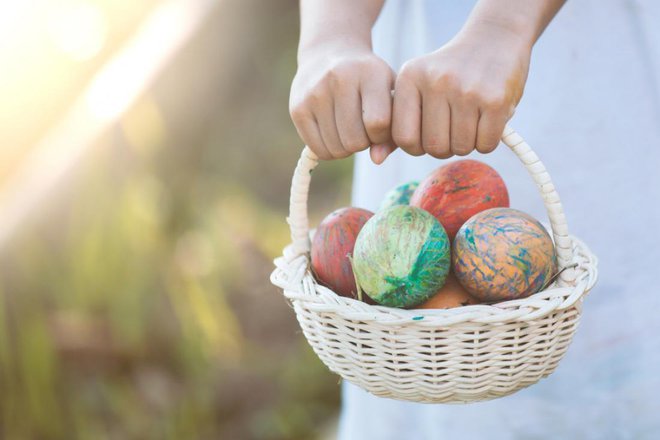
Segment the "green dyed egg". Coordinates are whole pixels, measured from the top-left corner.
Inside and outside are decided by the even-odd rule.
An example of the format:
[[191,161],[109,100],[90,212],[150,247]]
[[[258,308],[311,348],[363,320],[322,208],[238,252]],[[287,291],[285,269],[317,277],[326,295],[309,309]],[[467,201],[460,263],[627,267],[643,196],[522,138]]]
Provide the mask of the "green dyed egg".
[[358,235],[354,249],[353,266],[358,285],[367,295],[380,304],[392,307],[412,307],[424,302],[442,287],[449,272],[451,259],[450,244],[445,230],[436,218],[422,209],[403,205],[389,207],[380,211],[367,221]]
[[410,201],[412,195],[419,185],[419,181],[411,181],[400,185],[394,188],[387,192],[381,204],[379,209],[382,210],[391,206],[404,205],[408,205]]

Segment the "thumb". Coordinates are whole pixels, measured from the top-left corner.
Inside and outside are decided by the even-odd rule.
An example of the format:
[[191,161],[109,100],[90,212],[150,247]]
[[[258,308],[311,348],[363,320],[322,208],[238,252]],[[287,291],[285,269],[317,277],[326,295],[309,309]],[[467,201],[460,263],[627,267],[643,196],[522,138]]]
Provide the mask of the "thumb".
[[372,145],[370,149],[370,155],[371,159],[374,164],[378,165],[382,164],[389,155],[398,148],[392,143],[387,143],[385,144]]

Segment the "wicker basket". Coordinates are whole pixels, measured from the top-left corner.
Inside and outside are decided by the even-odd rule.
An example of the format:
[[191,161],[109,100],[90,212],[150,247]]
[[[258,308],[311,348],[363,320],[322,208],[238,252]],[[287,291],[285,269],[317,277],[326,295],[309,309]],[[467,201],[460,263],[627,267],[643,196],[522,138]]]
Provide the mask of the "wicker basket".
[[544,166],[526,142],[512,128],[506,127],[502,139],[520,159],[540,190],[550,221],[561,273],[555,282],[548,288],[527,298],[490,305],[474,305],[445,310],[407,310],[371,305],[338,295],[316,282],[309,268],[310,245],[307,212],[307,201],[311,172],[319,161],[307,147],[303,151],[292,180],[289,221],[293,242],[275,262],[276,268],[271,277],[272,282],[283,289],[285,297],[290,301],[305,336],[316,353],[328,368],[350,382],[377,396],[425,403],[465,403],[502,397],[535,383],[553,372],[569,346],[580,318],[583,299],[597,281],[596,258],[582,242],[569,235],[560,199]]

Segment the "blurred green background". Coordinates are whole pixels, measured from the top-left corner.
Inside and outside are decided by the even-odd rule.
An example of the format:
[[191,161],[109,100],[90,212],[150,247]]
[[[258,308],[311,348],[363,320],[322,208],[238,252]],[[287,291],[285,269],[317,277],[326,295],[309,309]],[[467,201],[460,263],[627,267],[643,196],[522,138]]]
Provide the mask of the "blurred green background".
[[[339,407],[339,381],[317,360],[299,330],[293,311],[269,280],[273,260],[288,241],[286,217],[290,179],[301,145],[288,117],[288,90],[294,71],[298,21],[297,0],[154,1],[46,0],[4,6],[5,26],[0,26],[0,210],[0,439],[299,439],[329,436]],[[87,115],[84,110],[69,113],[100,73],[113,71],[111,61],[122,49],[140,47],[142,25],[173,6],[175,19],[160,27],[142,61],[114,79],[109,97],[133,90],[132,100],[103,120]],[[351,163],[345,161],[321,166],[313,183],[310,215],[314,223],[331,210],[348,203]],[[150,67],[155,73],[135,89],[131,82]],[[155,67],[149,55],[169,50],[166,61]],[[190,29],[177,41],[178,26]],[[58,160],[69,165],[58,173]],[[186,14],[202,18],[185,22]]]

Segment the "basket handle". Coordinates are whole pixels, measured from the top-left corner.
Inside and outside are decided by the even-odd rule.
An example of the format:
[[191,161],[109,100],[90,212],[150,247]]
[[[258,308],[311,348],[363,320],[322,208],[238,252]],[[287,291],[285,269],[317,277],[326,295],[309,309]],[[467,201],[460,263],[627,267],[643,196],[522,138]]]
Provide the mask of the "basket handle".
[[[568,234],[568,227],[559,196],[549,174],[537,155],[518,133],[506,125],[501,139],[515,154],[525,167],[535,183],[542,197],[549,218],[554,240],[560,273],[559,285],[571,284],[575,277],[574,272],[571,268],[572,256],[572,242]],[[293,257],[308,254],[310,250],[309,227],[307,207],[307,202],[312,170],[318,165],[318,157],[305,145],[295,169],[291,185],[290,206],[288,221],[291,232]]]

